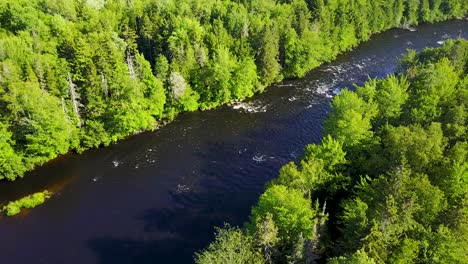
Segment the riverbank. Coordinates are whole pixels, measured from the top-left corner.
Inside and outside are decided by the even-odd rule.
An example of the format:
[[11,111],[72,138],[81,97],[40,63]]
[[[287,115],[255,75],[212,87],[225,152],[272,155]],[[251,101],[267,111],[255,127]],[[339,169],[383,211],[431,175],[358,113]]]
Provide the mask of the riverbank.
[[[332,100],[329,113],[324,121],[324,136],[321,143],[307,145],[300,160],[290,162],[279,170],[279,176],[266,184],[265,190],[251,210],[251,214],[243,230],[229,227],[217,230],[216,239],[205,250],[195,254],[195,263],[279,263],[288,262],[313,263],[318,255],[332,263],[385,263],[394,260],[409,263],[423,262],[462,263],[468,261],[468,254],[457,246],[468,241],[468,233],[463,225],[468,219],[464,201],[468,194],[468,184],[464,181],[463,172],[467,164],[466,104],[463,95],[468,91],[466,85],[468,55],[468,40],[446,40],[442,47],[425,49],[418,53],[412,51],[402,56],[400,74],[392,74],[382,79],[372,79],[352,90],[344,89]],[[438,242],[426,244],[427,240]]]
[[[251,208],[265,188],[264,184],[275,176],[281,166],[300,156],[305,145],[322,141],[320,125],[327,112],[330,98],[343,87],[352,87],[352,83],[363,84],[368,77],[381,78],[396,70],[398,58],[409,48],[417,50],[432,46],[438,46],[437,42],[449,38],[457,38],[460,30],[467,27],[466,21],[455,21],[420,26],[415,32],[396,29],[375,36],[352,51],[339,56],[336,61],[313,70],[303,79],[287,80],[244,102],[249,109],[259,109],[252,112],[225,106],[209,111],[186,113],[157,131],[142,133],[105,148],[89,150],[80,155],[67,155],[35,170],[22,180],[0,184],[0,199],[10,201],[47,189],[54,193],[54,197],[24,217],[0,217],[1,245],[6,262],[28,263],[40,260],[49,263],[152,263],[156,260],[163,262],[190,263],[194,252],[206,247],[213,238],[213,227],[228,222],[233,225],[240,225],[246,221]],[[48,243],[42,243],[45,236]]]
[[351,50],[373,34],[403,25],[412,25],[421,22],[436,22],[466,15],[466,10],[462,0],[446,0],[446,5],[429,5],[408,1],[383,4],[368,0],[355,5],[350,2],[336,3],[308,2],[304,0],[296,0],[291,2],[257,1],[246,3],[226,1],[167,1],[158,3],[147,0],[102,3],[84,2],[59,5],[51,2],[21,0],[13,3],[0,4],[0,16],[2,28],[0,46],[5,53],[0,57],[2,80],[0,94],[1,115],[0,132],[0,161],[0,179],[14,180],[35,167],[71,150],[81,152],[87,149],[108,145],[137,132],[157,129],[159,123],[174,119],[177,114],[198,109],[211,109],[231,101],[250,97],[271,84],[290,77],[300,77],[325,62],[333,61],[340,52]]

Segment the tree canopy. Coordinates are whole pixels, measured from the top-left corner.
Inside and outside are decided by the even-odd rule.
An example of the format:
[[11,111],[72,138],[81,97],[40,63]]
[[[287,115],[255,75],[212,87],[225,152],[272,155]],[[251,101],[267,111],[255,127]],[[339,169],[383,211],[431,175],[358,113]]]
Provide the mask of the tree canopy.
[[[262,91],[267,85],[285,78],[300,77],[310,70],[365,41],[373,34],[393,27],[445,20],[454,17],[463,17],[468,11],[464,0],[415,1],[411,0],[376,1],[372,0],[294,0],[286,1],[264,0],[239,1],[191,0],[166,1],[150,0],[7,0],[0,3],[0,123],[0,179],[14,179],[33,167],[70,150],[81,151],[88,148],[105,145],[137,132],[157,128],[160,123],[173,119],[179,112],[213,108],[228,101],[245,98]],[[434,70],[445,69],[441,74],[454,74],[462,65],[449,66],[443,60],[432,69],[425,69],[425,75],[434,77],[427,80],[433,88],[415,102],[414,112],[408,113],[412,119],[428,121],[442,114],[436,106],[453,98],[453,83],[438,82]],[[388,102],[382,109],[388,109],[384,120],[396,118],[404,101],[404,80],[394,81],[385,84]],[[350,119],[354,122],[347,127],[337,127],[337,138],[346,137],[356,129],[362,130],[351,144],[356,144],[370,133],[366,131],[370,117],[361,112],[367,109],[356,109]],[[449,125],[453,135],[464,133],[464,127],[457,123],[463,110],[455,107],[446,117],[455,121]],[[452,56],[467,56],[454,51]],[[438,99],[429,100],[435,92]],[[353,103],[362,104],[356,97]]]
[[344,90],[331,101],[331,110],[325,121],[324,137],[321,144],[307,146],[301,159],[297,162],[291,162],[280,168],[279,177],[271,181],[252,210],[251,217],[246,229],[253,240],[252,247],[262,252],[264,260],[270,263],[311,263],[319,257],[333,264],[424,263],[468,263],[468,150],[466,128],[468,124],[466,109],[467,105],[468,41],[461,39],[456,41],[449,40],[442,47],[426,49],[418,54],[411,50],[401,61],[401,72],[379,80],[372,79],[354,91]]

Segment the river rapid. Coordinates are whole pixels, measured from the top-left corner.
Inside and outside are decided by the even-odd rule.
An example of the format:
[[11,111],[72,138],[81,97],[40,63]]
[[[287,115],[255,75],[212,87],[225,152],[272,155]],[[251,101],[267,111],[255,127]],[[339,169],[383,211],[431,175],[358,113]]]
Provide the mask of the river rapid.
[[330,99],[344,87],[352,87],[353,83],[361,84],[369,78],[384,77],[396,70],[398,60],[409,48],[418,50],[439,45],[449,38],[468,37],[468,20],[456,20],[433,25],[421,25],[415,31],[396,29],[377,35],[353,51],[339,56],[334,62],[315,69],[302,79],[288,80],[268,88],[265,92],[241,103],[212,110],[182,114],[173,122],[156,131],[139,134],[106,148],[91,150],[79,155],[71,154],[60,157],[31,172],[17,182],[0,182],[0,204],[47,188],[56,194],[45,204],[14,217],[0,216],[0,263],[114,263],[192,263],[194,252],[206,247],[213,238],[214,227],[228,223],[238,226],[247,221],[250,210],[264,189],[265,183],[276,176],[280,166],[299,157],[305,144],[321,142],[322,122],[328,111]]

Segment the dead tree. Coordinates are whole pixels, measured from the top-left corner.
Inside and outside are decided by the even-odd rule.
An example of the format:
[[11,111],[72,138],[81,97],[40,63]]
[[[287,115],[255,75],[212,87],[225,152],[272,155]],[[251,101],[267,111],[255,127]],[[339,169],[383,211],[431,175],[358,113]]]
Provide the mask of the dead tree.
[[71,102],[72,102],[73,110],[75,114],[78,121],[78,126],[81,127],[82,125],[82,121],[79,110],[80,104],[79,98],[80,100],[79,95],[76,91],[76,85],[72,82],[71,75],[69,72],[68,75],[69,91]]

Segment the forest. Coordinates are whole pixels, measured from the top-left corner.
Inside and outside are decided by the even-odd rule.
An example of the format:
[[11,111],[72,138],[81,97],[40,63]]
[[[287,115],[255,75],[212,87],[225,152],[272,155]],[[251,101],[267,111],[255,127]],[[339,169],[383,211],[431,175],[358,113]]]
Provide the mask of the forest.
[[171,120],[180,112],[214,108],[230,101],[243,99],[261,91],[269,85],[285,78],[302,77],[310,70],[365,41],[373,34],[395,27],[402,27],[463,17],[467,14],[468,4],[465,0],[313,0],[180,0],[176,1],[150,0],[8,0],[0,2],[0,179],[14,180],[38,165],[70,151],[81,152],[87,149],[108,145],[129,135],[153,129]]
[[250,219],[243,228],[227,226],[217,229],[215,241],[206,249],[195,255],[196,263],[312,263],[320,259],[332,264],[429,263],[468,263],[468,110],[468,41],[462,39],[455,41],[449,40],[440,48],[428,48],[421,52],[409,51],[402,59],[397,73],[380,80],[370,79],[362,86],[356,86],[354,90],[345,89],[332,100],[330,112],[324,122],[324,137],[320,145],[307,145],[300,161],[287,163],[279,170],[279,176],[266,185],[266,189],[252,209]]

